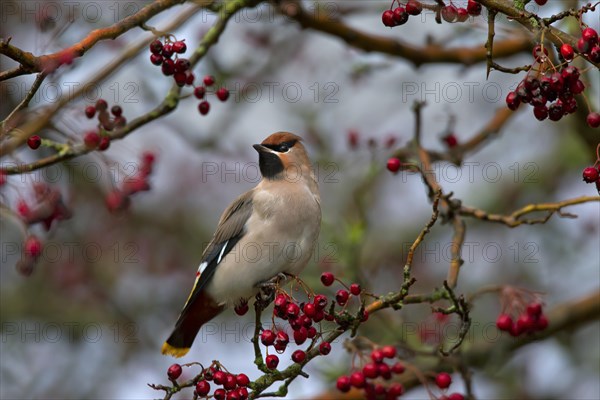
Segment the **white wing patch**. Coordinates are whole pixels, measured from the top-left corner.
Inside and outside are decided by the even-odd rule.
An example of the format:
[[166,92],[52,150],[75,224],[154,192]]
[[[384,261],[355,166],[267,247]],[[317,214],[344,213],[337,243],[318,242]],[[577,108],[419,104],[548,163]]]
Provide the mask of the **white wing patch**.
[[208,265],[208,262],[204,261],[206,262],[202,262],[199,266],[198,270],[199,274],[202,274],[205,269]]
[[219,256],[217,260],[217,264],[219,264],[221,262],[223,255],[228,243],[228,241],[227,240],[224,244],[223,242],[222,248],[220,252]]

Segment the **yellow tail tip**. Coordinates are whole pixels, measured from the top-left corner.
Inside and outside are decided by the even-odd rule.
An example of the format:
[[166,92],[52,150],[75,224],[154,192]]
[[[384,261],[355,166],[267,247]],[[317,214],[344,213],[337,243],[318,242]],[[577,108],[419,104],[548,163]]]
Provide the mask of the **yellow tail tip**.
[[169,344],[165,342],[162,347],[161,351],[163,355],[169,355],[178,358],[182,357],[188,353],[190,349],[191,348],[180,348],[174,347]]

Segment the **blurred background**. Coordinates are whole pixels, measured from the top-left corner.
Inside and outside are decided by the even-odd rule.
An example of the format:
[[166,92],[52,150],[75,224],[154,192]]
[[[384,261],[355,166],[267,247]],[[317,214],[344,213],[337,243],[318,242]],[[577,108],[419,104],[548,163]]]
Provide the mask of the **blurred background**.
[[[431,209],[421,177],[412,172],[391,173],[384,168],[388,157],[411,140],[414,130],[413,102],[424,99],[423,146],[444,152],[443,136],[453,132],[461,143],[477,133],[504,104],[506,95],[523,77],[494,72],[486,79],[485,65],[426,65],[417,69],[403,59],[356,51],[337,38],[308,30],[277,14],[268,4],[234,16],[221,38],[195,70],[196,78],[212,73],[232,94],[225,104],[213,99],[208,116],[199,115],[195,97],[183,98],[176,111],[113,143],[108,150],[13,178],[1,188],[1,202],[14,209],[19,199],[34,202],[33,183],[44,182],[59,190],[73,217],[54,224],[48,232],[39,226],[32,229],[44,242],[44,252],[29,278],[16,271],[23,234],[15,220],[3,215],[1,230],[0,307],[0,398],[76,399],[81,398],[125,399],[156,398],[162,395],[147,386],[149,382],[167,384],[166,371],[173,360],[159,353],[191,288],[200,257],[226,204],[258,182],[257,156],[251,146],[275,131],[290,131],[302,136],[317,170],[324,218],[317,250],[302,278],[316,288],[321,271],[331,271],[348,283],[356,282],[380,295],[398,289],[408,248],[430,217]],[[508,213],[529,203],[550,202],[596,193],[594,186],[581,182],[581,170],[594,162],[596,149],[585,142],[573,115],[556,122],[534,120],[530,111],[519,110],[487,145],[467,157],[462,168],[445,162],[434,164],[441,186],[465,204],[492,212]],[[600,206],[595,202],[568,208],[578,219],[553,217],[546,225],[508,227],[469,219],[458,292],[469,294],[488,284],[510,284],[545,293],[545,309],[598,290],[600,279]],[[598,321],[518,350],[505,364],[491,361],[473,373],[474,392],[480,399],[551,398],[600,399],[600,325]],[[140,9],[149,2],[78,2],[2,1],[2,38],[12,36],[12,43],[37,55],[57,51],[79,41],[92,29],[107,26]],[[57,130],[79,138],[95,125],[82,111],[99,98],[121,106],[130,120],[159,105],[173,83],[148,61],[150,52],[145,48],[104,81],[91,84],[87,93],[68,105],[53,121]],[[399,38],[418,46],[436,40],[447,46],[471,46],[485,43],[486,24],[483,18],[468,24],[435,24],[432,14],[410,19],[405,26],[390,30],[381,25],[380,12],[390,6],[385,2],[329,2],[327,11],[365,32]],[[250,340],[252,313],[240,318],[228,310],[203,331],[183,362],[220,360],[229,370],[257,377]],[[404,342],[425,349],[457,330],[456,316],[440,322],[425,303],[375,315],[358,332],[381,344]],[[88,81],[132,44],[151,35],[136,28],[114,40],[101,42],[88,53],[46,80],[31,104],[33,110],[51,103]],[[437,224],[418,251],[414,261],[415,293],[430,291],[445,279],[450,259],[451,227]],[[352,360],[338,341],[331,354],[308,364],[309,384],[299,377],[290,387],[290,398],[309,398],[332,389],[335,377],[349,372]],[[110,189],[138,169],[142,152],[157,154],[149,191],[134,195],[129,211],[111,215],[104,204]],[[482,296],[473,310],[473,331],[464,346],[499,339],[493,327],[500,308],[497,295]],[[189,55],[215,19],[211,13],[201,12],[170,33],[187,42]],[[1,114],[4,118],[24,96],[34,79],[33,75],[1,82]],[[148,22],[159,30],[190,7],[189,3],[167,10]],[[600,106],[599,74],[589,71],[587,97],[594,110]],[[25,149],[1,162],[32,161],[38,154]],[[531,63],[529,54],[496,61],[509,67]],[[565,7],[565,2],[553,2],[542,9],[545,16]],[[496,26],[499,37],[516,28],[506,21]],[[428,398],[422,387],[408,392],[405,398]],[[599,30],[597,11],[586,16],[586,22]],[[1,57],[1,71],[14,66],[6,57]],[[283,356],[281,366],[292,363]]]

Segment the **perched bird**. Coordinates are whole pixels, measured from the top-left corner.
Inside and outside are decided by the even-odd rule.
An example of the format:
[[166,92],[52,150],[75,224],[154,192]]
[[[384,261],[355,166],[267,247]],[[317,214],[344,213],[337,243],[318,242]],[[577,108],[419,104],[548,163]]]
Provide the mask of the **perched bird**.
[[259,163],[262,179],[256,187],[238,197],[223,213],[211,241],[205,250],[196,277],[196,281],[172,333],[163,345],[161,353],[179,357],[184,356],[189,350],[202,325],[214,318],[227,307],[242,304],[257,293],[263,285],[281,274],[298,275],[307,264],[313,252],[320,229],[321,213],[318,186],[309,158],[299,136],[285,132],[278,132],[269,136],[260,144],[252,145],[259,154]]

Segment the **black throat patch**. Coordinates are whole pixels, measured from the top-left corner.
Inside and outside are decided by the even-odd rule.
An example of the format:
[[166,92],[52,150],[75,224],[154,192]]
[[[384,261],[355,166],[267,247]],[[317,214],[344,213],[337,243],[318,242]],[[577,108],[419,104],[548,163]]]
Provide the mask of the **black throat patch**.
[[268,152],[259,152],[259,165],[261,173],[264,178],[271,179],[276,179],[279,174],[283,172],[284,168],[283,164],[280,158],[275,154]]

